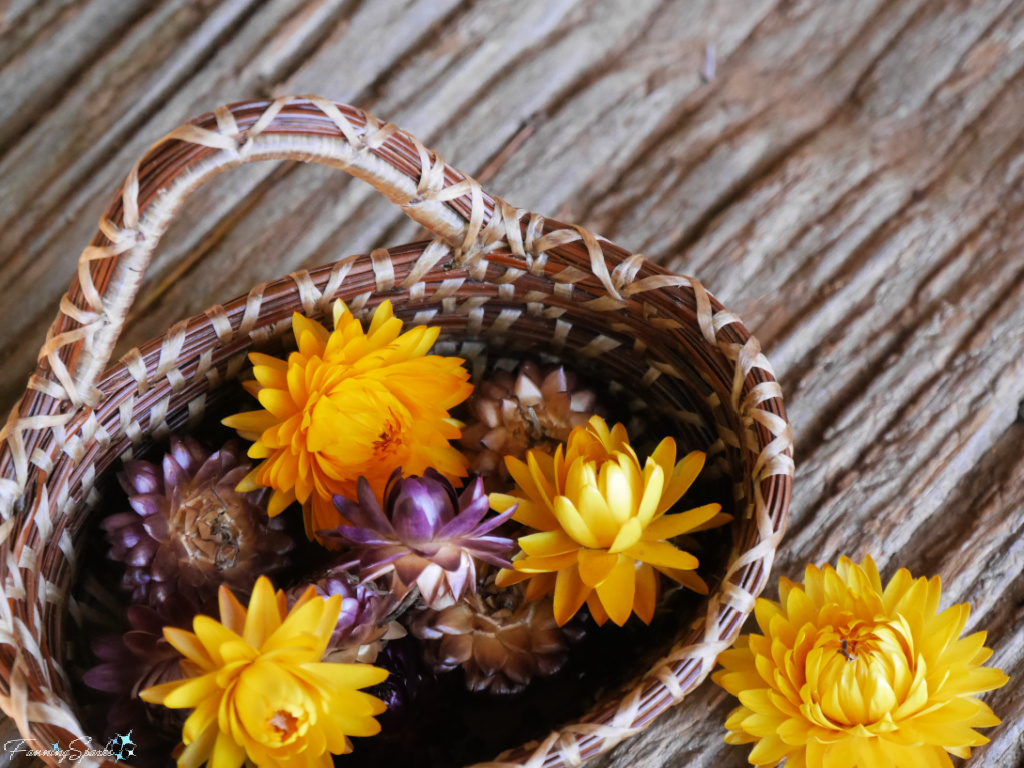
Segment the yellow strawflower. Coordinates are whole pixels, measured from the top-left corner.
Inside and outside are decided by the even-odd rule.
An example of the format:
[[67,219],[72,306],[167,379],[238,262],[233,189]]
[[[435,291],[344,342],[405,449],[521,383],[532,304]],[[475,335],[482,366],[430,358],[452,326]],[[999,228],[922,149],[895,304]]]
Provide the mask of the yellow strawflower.
[[385,710],[384,702],[357,689],[381,683],[389,673],[367,664],[324,663],[320,662],[338,619],[343,597],[320,598],[312,586],[288,612],[283,591],[276,593],[267,578],[258,579],[247,610],[225,586],[219,592],[221,622],[202,614],[194,619],[194,632],[167,626],[164,638],[185,657],[181,664],[186,678],[152,687],[140,692],[142,700],[174,708],[194,709],[183,728],[184,749],[178,758],[178,768],[197,768],[208,761],[211,768],[236,768],[247,761],[260,768],[332,767],[331,755],[351,752],[350,736],[372,736],[381,729],[374,717]]
[[439,329],[419,326],[401,334],[403,322],[393,316],[390,300],[378,306],[367,332],[340,299],[334,306],[334,332],[296,312],[292,328],[299,348],[284,361],[258,352],[250,355],[256,380],[246,384],[265,410],[237,414],[222,421],[252,443],[248,456],[263,460],[238,486],[239,492],[265,487],[274,488],[268,511],[274,517],[295,500],[304,505],[306,532],[311,539],[318,530],[333,529],[343,522],[332,501],[334,493],[355,500],[357,479],[364,475],[379,500],[389,477],[400,466],[406,476],[419,475],[430,466],[455,483],[467,474],[467,460],[448,441],[459,438],[462,424],[449,416],[448,410],[466,399],[473,389],[461,358],[426,355],[438,337]]
[[859,566],[844,556],[836,568],[807,566],[804,584],[780,579],[780,602],[758,599],[755,617],[764,635],[740,636],[735,647],[719,656],[723,668],[712,679],[741,700],[726,722],[728,744],[755,744],[748,759],[752,765],[776,766],[785,758],[786,768],[952,768],[950,754],[968,758],[971,748],[988,742],[975,728],[998,725],[1000,721],[976,695],[1003,686],[1009,678],[999,670],[982,666],[993,653],[984,646],[986,634],[980,632],[961,638],[969,616],[969,605],[960,603],[939,613],[940,579],[914,578],[902,568],[884,588],[874,562],[867,556]]
[[506,464],[519,489],[513,494],[490,494],[491,506],[500,513],[518,503],[513,519],[539,531],[519,538],[522,554],[515,558],[513,570],[500,570],[496,581],[500,587],[531,579],[526,596],[533,599],[554,590],[554,614],[559,626],[564,624],[586,603],[598,624],[610,619],[621,627],[633,611],[647,624],[652,619],[660,588],[657,571],[704,594],[708,588],[695,572],[699,559],[673,545],[669,539],[728,521],[729,515],[719,515],[721,505],[713,504],[670,515],[666,514],[688,489],[703,467],[704,453],[693,451],[676,464],[676,442],[666,437],[642,467],[621,423],[611,428],[597,415],[585,426],[575,428],[553,456],[536,449],[528,452],[526,462],[506,456]]

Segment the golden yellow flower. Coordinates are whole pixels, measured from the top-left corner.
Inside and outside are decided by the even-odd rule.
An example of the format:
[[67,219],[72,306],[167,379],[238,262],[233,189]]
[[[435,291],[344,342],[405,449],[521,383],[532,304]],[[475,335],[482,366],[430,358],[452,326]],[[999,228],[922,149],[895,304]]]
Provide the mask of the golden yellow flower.
[[164,637],[186,658],[181,662],[186,678],[145,689],[140,695],[143,700],[173,708],[194,709],[183,728],[184,748],[177,760],[179,768],[196,768],[209,760],[210,768],[236,768],[248,760],[260,768],[332,767],[331,755],[351,752],[350,736],[372,736],[381,729],[374,717],[385,710],[384,702],[357,689],[381,683],[389,673],[368,664],[321,663],[340,612],[342,597],[320,598],[311,586],[288,612],[284,592],[275,592],[268,579],[261,577],[257,582],[247,611],[224,586],[219,591],[221,622],[202,614],[194,619],[194,633],[172,627],[165,628]]
[[554,610],[557,624],[563,625],[586,603],[599,625],[610,619],[621,627],[633,611],[646,623],[651,622],[661,586],[656,570],[701,593],[708,592],[703,580],[693,572],[698,565],[697,557],[674,546],[669,539],[726,522],[730,516],[720,514],[720,505],[712,504],[676,514],[665,514],[683,496],[703,467],[704,453],[693,451],[676,464],[676,447],[673,439],[665,438],[642,467],[622,424],[612,429],[597,415],[585,425],[574,429],[552,457],[537,449],[528,452],[526,462],[506,456],[506,464],[519,489],[513,495],[490,494],[491,507],[501,512],[518,503],[513,519],[539,531],[519,538],[522,553],[514,559],[514,570],[500,570],[496,583],[504,587],[531,578],[526,595],[532,600],[554,589]]
[[1004,685],[1009,678],[999,670],[982,666],[991,657],[983,631],[961,638],[971,610],[966,603],[938,612],[941,590],[939,577],[914,579],[906,569],[900,570],[884,589],[875,563],[867,556],[859,566],[843,556],[836,568],[807,566],[803,585],[780,579],[780,603],[759,598],[755,616],[764,635],[740,636],[735,647],[719,656],[723,667],[713,679],[742,702],[726,720],[728,744],[756,744],[749,757],[750,764],[774,766],[785,758],[787,768],[951,768],[950,754],[968,758],[971,747],[988,743],[974,728],[994,726],[1001,721],[975,695]]
[[406,476],[419,475],[430,466],[455,483],[467,474],[467,460],[448,441],[459,438],[462,424],[449,416],[448,410],[466,399],[473,389],[461,358],[426,355],[437,339],[440,329],[420,326],[401,334],[403,322],[393,316],[390,300],[379,305],[367,332],[340,299],[334,305],[334,332],[297,313],[293,317],[293,330],[298,347],[285,361],[260,353],[250,354],[256,380],[246,384],[265,410],[236,414],[223,421],[253,443],[248,456],[263,460],[238,486],[239,492],[265,487],[274,488],[268,511],[274,517],[295,500],[304,504],[306,531],[310,539],[318,530],[333,529],[343,521],[331,501],[334,493],[355,500],[357,479],[364,475],[380,500],[389,476],[400,466]]

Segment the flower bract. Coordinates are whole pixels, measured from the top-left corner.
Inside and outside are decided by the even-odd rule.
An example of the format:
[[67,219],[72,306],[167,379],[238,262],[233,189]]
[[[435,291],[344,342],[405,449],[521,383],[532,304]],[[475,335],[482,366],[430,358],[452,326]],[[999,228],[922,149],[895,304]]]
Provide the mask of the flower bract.
[[422,477],[404,477],[396,470],[387,486],[383,505],[379,504],[364,479],[359,479],[358,504],[339,496],[334,499],[343,517],[354,523],[319,533],[326,540],[346,543],[358,562],[360,577],[365,581],[393,572],[398,582],[391,587],[401,594],[416,584],[424,602],[435,610],[452,605],[468,592],[475,592],[477,577],[476,559],[501,567],[511,566],[508,556],[513,546],[512,539],[494,535],[494,531],[511,517],[513,510],[486,519],[491,506],[479,476],[458,495],[451,483],[434,470],[428,469]]
[[741,701],[726,721],[728,743],[754,745],[749,757],[750,764],[773,767],[785,759],[786,768],[951,768],[950,754],[968,758],[972,748],[988,742],[975,728],[993,726],[1001,722],[977,694],[1003,686],[1009,678],[999,670],[983,666],[991,655],[982,631],[961,638],[969,617],[969,605],[960,603],[940,612],[940,579],[914,578],[902,568],[885,587],[870,556],[859,565],[844,557],[836,568],[807,566],[803,584],[780,579],[780,602],[758,599],[754,613],[762,633],[744,636],[718,659],[724,668],[713,679]]
[[390,475],[399,466],[407,474],[420,474],[430,466],[453,481],[466,475],[467,460],[448,441],[459,438],[461,423],[449,416],[448,410],[466,399],[472,390],[462,359],[427,354],[439,335],[439,329],[420,325],[402,334],[403,321],[394,317],[390,301],[379,304],[367,331],[340,299],[334,306],[334,331],[297,313],[293,317],[293,330],[298,349],[285,360],[258,353],[250,354],[256,381],[246,383],[264,410],[233,415],[223,421],[253,443],[248,455],[262,461],[239,486],[239,491],[265,487],[274,488],[268,511],[272,517],[296,500],[304,505],[307,536],[342,522],[331,500],[335,494],[355,499],[357,478],[364,476],[379,499]]
[[261,768],[331,767],[331,755],[352,751],[351,736],[371,736],[381,730],[374,717],[386,709],[380,700],[358,689],[383,682],[388,672],[366,664],[325,663],[321,661],[337,623],[342,600],[340,594],[327,599],[317,597],[312,586],[289,612],[285,592],[275,592],[267,578],[259,578],[247,609],[225,587],[219,592],[221,621],[202,615],[195,617],[192,632],[174,627],[164,628],[165,639],[185,657],[181,668],[188,673],[184,679],[160,684],[140,692],[143,700],[173,708],[193,709],[183,727],[183,748],[178,759],[179,768],[196,768],[206,762],[213,768],[237,768],[247,761]]
[[509,455],[523,460],[529,448],[540,448],[551,454],[560,442],[565,441],[574,427],[585,425],[590,417],[601,410],[595,392],[580,385],[575,374],[560,366],[544,373],[534,362],[524,361],[514,373],[500,368],[480,382],[467,404],[471,414],[460,440],[460,446],[469,460],[471,470],[484,477],[489,491],[507,491],[511,484],[504,458]]
[[109,738],[118,733],[147,733],[146,743],[138,748],[157,752],[162,765],[171,748],[177,743],[185,717],[183,712],[145,703],[137,697],[140,690],[166,682],[181,679],[184,675],[181,654],[164,639],[163,630],[165,626],[190,627],[197,612],[196,606],[179,593],[171,593],[159,606],[131,605],[127,610],[128,630],[122,634],[98,637],[92,643],[93,654],[101,662],[83,674],[83,683],[97,691],[112,695],[112,700],[103,702],[101,708],[106,716],[105,736]]
[[121,585],[132,592],[133,602],[159,605],[177,592],[201,608],[216,603],[216,591],[221,583],[235,590],[248,593],[259,574],[272,574],[285,566],[294,541],[283,529],[284,520],[270,520],[265,509],[265,491],[240,493],[235,488],[252,468],[239,441],[233,439],[211,454],[192,437],[171,436],[170,449],[158,464],[136,459],[127,461],[118,479],[127,492],[130,509],[107,516],[101,523],[112,545],[109,558],[123,562],[127,568]]
[[425,660],[438,672],[451,671],[461,666],[464,670],[466,686],[469,690],[505,694],[522,692],[534,677],[554,674],[562,668],[568,657],[569,643],[582,637],[582,626],[559,627],[554,620],[551,597],[526,602],[520,585],[508,589],[500,589],[468,595],[459,602],[440,611],[422,610],[415,615],[410,626],[411,633],[423,642]]
[[562,626],[586,603],[598,624],[610,619],[621,626],[634,611],[644,622],[651,622],[660,590],[658,572],[705,594],[707,587],[695,572],[699,559],[674,545],[670,539],[730,520],[718,504],[705,505],[689,511],[667,514],[692,484],[704,465],[704,453],[692,452],[677,463],[675,440],[666,437],[642,466],[621,423],[610,429],[600,416],[593,416],[586,426],[573,429],[564,447],[560,445],[552,456],[536,449],[528,451],[526,463],[509,456],[506,464],[519,489],[513,495],[491,494],[491,506],[500,511],[519,505],[512,519],[539,531],[519,538],[522,553],[514,560],[514,569],[500,572],[496,583],[502,587],[531,578],[526,595],[532,599],[554,589],[554,616]]

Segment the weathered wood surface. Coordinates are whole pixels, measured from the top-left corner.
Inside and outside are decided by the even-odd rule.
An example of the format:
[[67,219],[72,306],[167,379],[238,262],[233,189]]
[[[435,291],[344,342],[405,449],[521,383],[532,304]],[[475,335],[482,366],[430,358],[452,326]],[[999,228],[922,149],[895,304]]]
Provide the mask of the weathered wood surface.
[[[6,410],[20,392],[78,254],[128,166],[151,142],[186,118],[245,97],[312,92],[362,106],[402,125],[513,204],[580,223],[702,281],[760,337],[783,383],[796,434],[798,469],[788,536],[776,572],[798,579],[804,563],[872,553],[886,573],[900,566],[944,578],[947,600],[972,602],[971,627],[988,629],[995,664],[1019,680],[1024,670],[1024,427],[1017,422],[1024,384],[1024,3],[998,0],[373,0],[0,0],[0,328],[0,403]],[[416,229],[366,189],[325,168],[262,165],[233,172],[201,192],[172,229],[139,302],[123,350],[260,281],[374,247],[413,239]],[[720,743],[729,699],[709,683],[653,727],[597,763],[603,766],[742,766],[746,751]],[[967,765],[1008,768],[1024,764],[1024,692],[1013,684],[986,697],[1004,721]]]

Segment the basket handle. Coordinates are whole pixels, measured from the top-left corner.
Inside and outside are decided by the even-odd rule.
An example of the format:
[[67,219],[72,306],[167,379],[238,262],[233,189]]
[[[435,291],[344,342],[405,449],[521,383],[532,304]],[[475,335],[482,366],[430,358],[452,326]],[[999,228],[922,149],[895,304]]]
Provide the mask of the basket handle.
[[[218,173],[244,163],[268,159],[311,161],[339,168],[369,183],[419,224],[449,244],[463,260],[481,249],[480,239],[496,203],[474,179],[446,165],[440,155],[424,147],[414,136],[361,110],[317,97],[289,97],[267,102],[243,103],[222,107],[176,129],[158,141],[131,169],[120,194],[100,223],[99,230],[79,261],[78,274],[61,303],[61,310],[39,355],[47,362],[56,382],[74,405],[91,404],[92,389],[107,364],[157,244],[173,216],[191,192]],[[493,229],[485,234],[491,243],[500,238]]]
[[[156,246],[176,212],[191,192],[220,172],[255,160],[288,159],[326,164],[362,178],[453,249],[456,263],[464,267],[487,266],[478,257],[504,242],[516,256],[524,256],[520,218],[524,213],[485,193],[474,179],[446,165],[439,154],[428,149],[412,135],[359,109],[313,96],[231,104],[179,127],[160,139],[132,168],[118,196],[101,219],[98,232],[80,257],[77,276],[60,302],[60,310],[38,355],[38,368],[0,435],[6,445],[0,456],[0,505],[6,511],[27,484],[30,457],[43,432],[60,428],[78,408],[93,406],[99,397],[95,385],[107,365]],[[431,267],[449,254],[445,248],[431,250]]]

